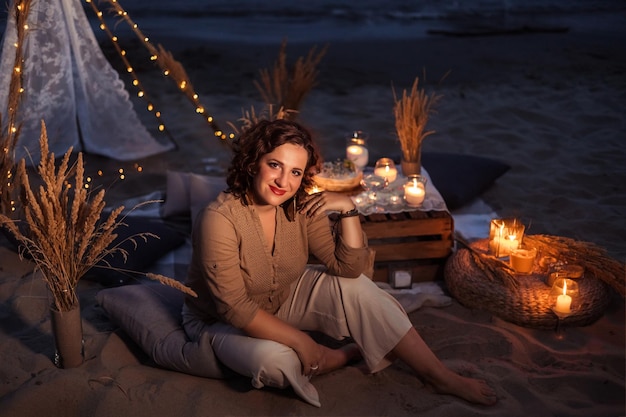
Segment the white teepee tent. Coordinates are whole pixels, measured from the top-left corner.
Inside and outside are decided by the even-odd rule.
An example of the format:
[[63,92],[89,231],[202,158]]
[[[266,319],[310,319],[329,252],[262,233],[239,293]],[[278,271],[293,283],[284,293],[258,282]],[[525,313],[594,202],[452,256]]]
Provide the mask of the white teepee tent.
[[[122,80],[103,55],[85,13],[80,0],[33,0],[28,18],[29,32],[25,40],[23,77],[24,93],[17,115],[17,122],[23,123],[16,149],[15,161],[25,157],[35,163],[39,162],[39,138],[42,118],[46,123],[51,151],[60,156],[71,146],[76,150],[97,154],[119,160],[132,160],[165,152],[175,147],[173,143],[161,143],[152,136],[138,118]],[[6,114],[9,85],[15,57],[14,46],[17,39],[14,16],[8,15],[0,63],[0,114]]]

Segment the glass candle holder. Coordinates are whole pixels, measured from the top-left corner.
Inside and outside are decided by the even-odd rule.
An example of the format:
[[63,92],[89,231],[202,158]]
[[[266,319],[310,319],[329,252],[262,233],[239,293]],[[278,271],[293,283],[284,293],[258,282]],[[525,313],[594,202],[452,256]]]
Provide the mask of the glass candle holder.
[[384,178],[387,183],[391,183],[395,181],[397,177],[397,169],[393,160],[389,158],[381,158],[375,163],[374,174],[377,176]]
[[497,257],[502,257],[509,256],[512,250],[517,249],[520,245],[523,238],[525,227],[520,220],[513,218],[509,218],[507,219],[493,219],[490,224],[489,245],[489,252]]
[[583,276],[584,270],[583,266],[575,264],[561,264],[557,265],[549,272],[546,283],[548,286],[552,286],[557,279],[561,278],[577,280]]
[[416,207],[421,206],[425,198],[426,191],[425,190],[426,182],[426,178],[420,175],[412,175],[408,177],[408,182],[404,186],[404,198],[407,204],[412,207]]
[[347,138],[346,149],[346,159],[347,159],[353,162],[357,170],[362,171],[367,166],[369,158],[369,152],[367,146],[367,133],[360,131],[355,131]]
[[532,273],[537,252],[536,248],[532,247],[525,247],[522,245],[516,249],[512,250],[509,257],[510,265],[513,270],[517,273],[522,274],[528,274]]
[[553,311],[560,317],[564,317],[570,315],[574,309],[575,311],[579,300],[579,289],[578,285],[574,280],[566,278],[558,278],[553,283],[550,295],[550,301],[552,304]]

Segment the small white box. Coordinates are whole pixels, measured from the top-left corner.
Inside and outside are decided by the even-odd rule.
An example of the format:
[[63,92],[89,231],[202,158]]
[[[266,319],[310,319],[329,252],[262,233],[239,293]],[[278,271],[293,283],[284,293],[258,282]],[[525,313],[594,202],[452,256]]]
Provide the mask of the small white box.
[[393,288],[397,289],[412,288],[412,279],[411,272],[406,270],[393,270],[390,275],[390,284]]

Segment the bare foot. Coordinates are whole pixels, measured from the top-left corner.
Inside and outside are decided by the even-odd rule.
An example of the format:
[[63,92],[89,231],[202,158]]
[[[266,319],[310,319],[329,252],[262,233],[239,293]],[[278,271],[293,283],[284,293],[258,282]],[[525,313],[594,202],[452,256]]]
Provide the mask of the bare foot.
[[330,372],[345,366],[347,363],[361,358],[361,352],[355,343],[349,343],[337,349],[332,349],[327,347],[323,347],[324,351],[324,359],[320,363],[320,368],[317,373],[318,375]]
[[494,405],[497,401],[496,393],[485,381],[477,379],[462,376],[457,374],[450,370],[445,374],[445,379],[438,383],[434,382],[430,382],[435,391],[442,394],[449,394],[454,395],[473,403],[485,405]]

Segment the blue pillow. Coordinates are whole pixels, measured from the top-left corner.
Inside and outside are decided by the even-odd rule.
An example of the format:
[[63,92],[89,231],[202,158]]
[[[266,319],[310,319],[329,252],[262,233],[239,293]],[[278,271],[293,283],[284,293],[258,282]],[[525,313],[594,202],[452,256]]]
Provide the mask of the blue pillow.
[[[115,230],[118,236],[112,245],[122,242],[119,246],[128,252],[128,256],[125,262],[123,254],[118,252],[107,256],[84,275],[82,279],[98,282],[105,286],[116,286],[125,284],[141,275],[162,256],[182,245],[185,241],[185,234],[159,219],[136,216],[127,216],[123,222],[127,226],[120,226]],[[130,241],[125,239],[140,233],[150,233],[159,237],[148,237],[144,240],[140,238],[135,240],[137,247]],[[109,263],[112,268],[108,267],[105,261]]]
[[421,163],[427,171],[433,183],[443,198],[449,210],[453,210],[462,207],[481,195],[500,177],[510,169],[510,165],[494,159],[479,156],[450,153],[422,152]]

